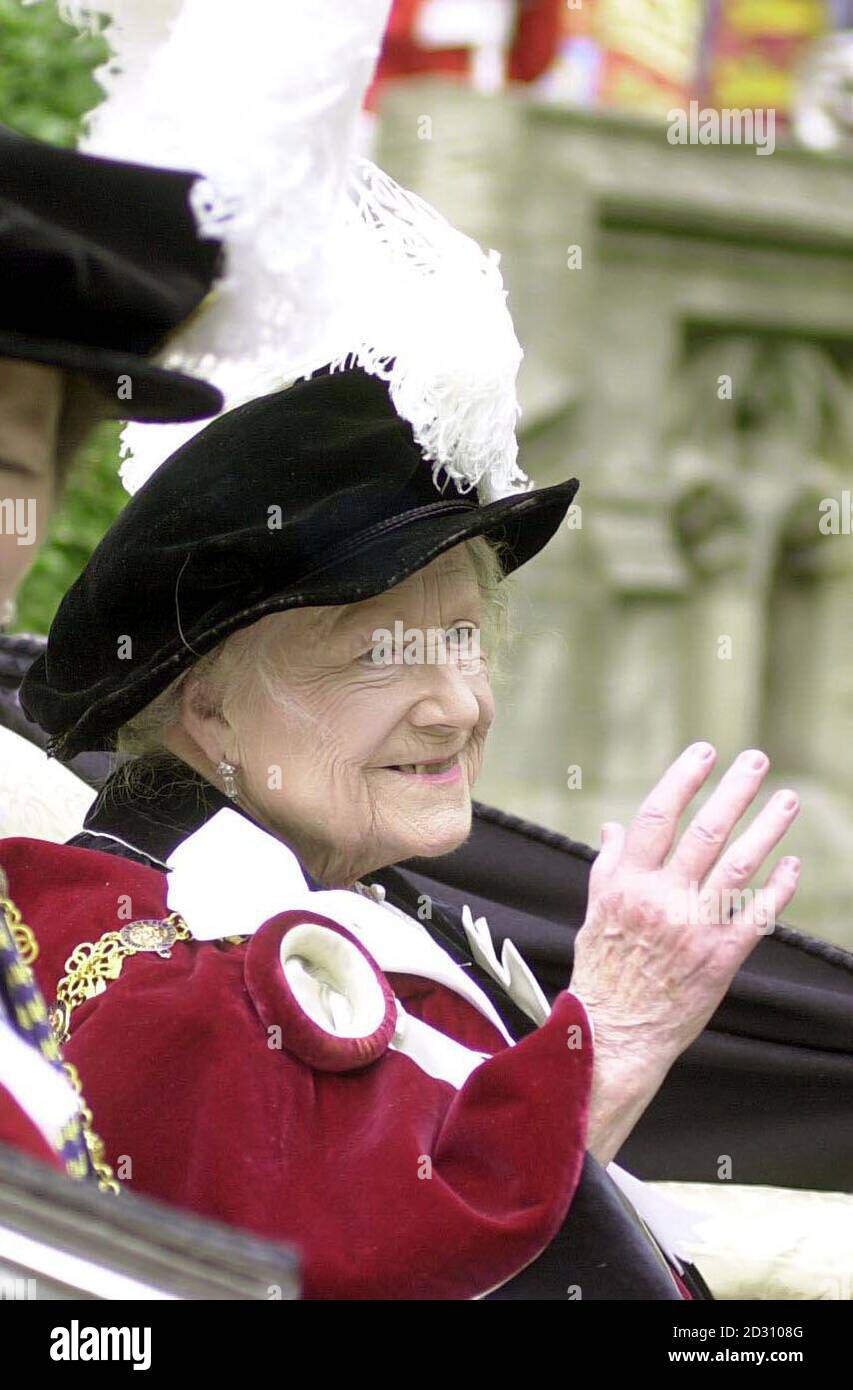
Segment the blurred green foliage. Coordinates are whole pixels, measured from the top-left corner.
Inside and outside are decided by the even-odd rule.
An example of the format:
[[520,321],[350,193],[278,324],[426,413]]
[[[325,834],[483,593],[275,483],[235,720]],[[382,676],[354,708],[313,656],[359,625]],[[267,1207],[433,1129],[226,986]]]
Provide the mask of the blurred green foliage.
[[120,425],[110,422],[102,425],[92,434],[78,456],[59,506],[53,516],[48,537],[17,596],[15,629],[30,632],[46,632],[62,597],[84,567],[91,553],[128,498],[118,476],[119,439]]
[[0,0],[0,121],[16,131],[59,145],[73,145],[78,134],[81,116],[98,104],[102,92],[92,76],[92,69],[105,61],[108,55],[106,44],[99,34],[81,33],[61,20],[53,0],[41,0],[37,4],[25,5],[19,0]]
[[[0,0],[0,122],[22,133],[56,144],[73,145],[78,135],[83,115],[98,104],[102,93],[91,72],[109,57],[102,35],[82,33],[62,21],[52,0],[24,6],[20,0]],[[83,568],[90,553],[127,498],[117,476],[119,425],[101,425],[81,452],[69,476],[63,499],[53,518],[49,537],[18,595],[16,628],[46,633],[62,595]]]

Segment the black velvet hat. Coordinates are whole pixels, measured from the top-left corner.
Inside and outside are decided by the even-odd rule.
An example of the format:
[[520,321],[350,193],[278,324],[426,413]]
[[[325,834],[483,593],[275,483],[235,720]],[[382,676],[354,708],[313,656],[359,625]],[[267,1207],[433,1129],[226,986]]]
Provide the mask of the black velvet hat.
[[52,736],[50,751],[67,758],[79,751],[111,747],[117,730],[196,660],[233,632],[274,611],[304,606],[346,604],[384,592],[461,541],[484,533],[505,543],[503,570],[507,574],[534,556],[559,528],[579,485],[577,479],[480,504],[475,489],[463,494],[449,478],[442,493],[408,423],[398,415],[384,382],[358,368],[317,376],[234,409],[205,427],[161,466],[127,504],[60,605],[44,653],[28,671],[20,692],[26,714]]
[[222,409],[222,394],[210,384],[178,372],[164,370],[145,361],[206,297],[223,262],[221,242],[199,236],[188,197],[199,176],[93,157],[26,138],[0,126],[0,357],[43,363],[85,375],[103,397],[105,413],[119,418],[161,422],[202,419]]

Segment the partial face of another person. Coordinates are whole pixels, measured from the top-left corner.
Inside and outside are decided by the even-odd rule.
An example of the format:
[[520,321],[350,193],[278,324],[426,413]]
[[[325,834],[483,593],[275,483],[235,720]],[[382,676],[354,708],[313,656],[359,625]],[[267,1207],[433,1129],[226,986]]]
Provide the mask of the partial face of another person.
[[[236,731],[202,713],[189,713],[189,731],[213,763],[223,756],[239,766],[237,778],[243,803],[292,847],[311,873],[330,886],[347,886],[373,869],[414,855],[431,856],[447,853],[467,839],[471,824],[471,789],[477,777],[494,711],[486,650],[463,645],[479,634],[484,605],[467,548],[459,545],[381,596],[341,607],[293,610],[261,621],[273,625],[284,703],[265,696],[236,722]],[[406,640],[383,646],[383,632]]]
[[55,458],[59,425],[63,402],[63,373],[57,368],[0,358],[0,616],[32,561],[45,534],[53,503]]

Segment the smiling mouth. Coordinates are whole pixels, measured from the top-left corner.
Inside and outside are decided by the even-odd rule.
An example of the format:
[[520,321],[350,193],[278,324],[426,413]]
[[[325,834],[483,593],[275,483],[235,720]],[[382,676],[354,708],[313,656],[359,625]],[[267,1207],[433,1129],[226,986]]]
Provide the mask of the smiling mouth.
[[411,775],[438,775],[449,772],[458,766],[459,755],[457,754],[443,760],[426,763],[421,763],[394,765],[390,766],[383,770],[393,771]]

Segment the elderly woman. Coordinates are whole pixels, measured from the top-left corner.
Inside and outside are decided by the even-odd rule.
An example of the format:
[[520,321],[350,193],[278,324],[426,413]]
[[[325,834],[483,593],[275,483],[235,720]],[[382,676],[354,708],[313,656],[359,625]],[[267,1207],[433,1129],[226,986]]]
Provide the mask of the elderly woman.
[[101,1171],[172,1202],[297,1244],[308,1297],[452,1298],[704,1296],[704,1286],[657,1229],[668,1258],[600,1164],[609,1165],[676,1059],[709,1020],[735,971],[796,890],[798,863],[782,858],[744,909],[726,911],[727,892],[750,883],[798,813],[793,793],[777,793],[739,835],[735,828],[758,794],[769,760],[755,749],[742,753],[680,836],[675,828],[714,766],[713,748],[691,745],[666,772],[628,827],[605,825],[571,977],[551,1005],[511,941],[497,959],[486,921],[407,894],[397,863],[452,851],[471,833],[471,797],[496,707],[490,677],[500,635],[504,577],[537,554],[560,525],[578,485],[574,480],[485,504],[452,486],[439,494],[430,467],[382,382],[355,369],[316,377],[227,413],[182,447],[131,500],[65,599],[21,698],[61,753],[116,746],[130,755],[99,795],[82,834],[66,847],[13,839],[3,848],[13,890],[42,941],[39,975],[107,1153]]

